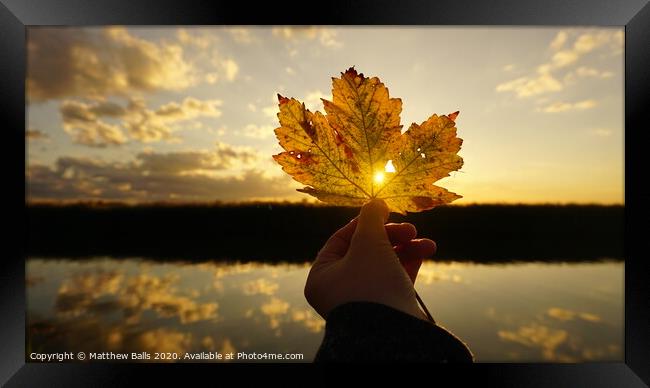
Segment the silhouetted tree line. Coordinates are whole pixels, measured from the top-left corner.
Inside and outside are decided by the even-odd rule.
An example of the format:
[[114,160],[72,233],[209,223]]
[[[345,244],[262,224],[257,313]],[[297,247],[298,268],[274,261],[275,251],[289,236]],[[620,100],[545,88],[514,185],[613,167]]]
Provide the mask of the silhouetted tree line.
[[[137,206],[117,205],[103,206],[75,205],[57,206],[41,204],[28,206],[27,255],[33,257],[57,257],[70,258],[100,256],[125,257],[145,257],[150,259],[269,261],[310,261],[331,234],[358,214],[358,208],[350,208],[285,204],[257,204],[244,205],[181,206],[141,205]],[[485,262],[531,261],[585,261],[607,259],[623,260],[624,206],[550,205],[529,206],[509,205],[472,205],[468,206],[448,206],[406,216],[391,213],[390,222],[410,222],[416,225],[420,236],[432,238],[439,245],[435,260],[451,260]]]

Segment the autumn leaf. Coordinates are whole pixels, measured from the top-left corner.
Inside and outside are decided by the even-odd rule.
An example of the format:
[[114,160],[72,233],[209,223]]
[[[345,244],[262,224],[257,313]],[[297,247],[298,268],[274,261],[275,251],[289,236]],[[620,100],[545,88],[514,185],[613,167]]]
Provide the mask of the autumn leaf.
[[346,206],[360,206],[372,198],[384,199],[391,211],[402,213],[423,211],[455,200],[462,197],[433,184],[462,167],[463,159],[457,155],[463,141],[456,134],[455,120],[459,112],[439,116],[435,114],[419,125],[414,123],[402,134],[400,120],[402,103],[400,98],[390,98],[388,90],[377,77],[367,78],[352,67],[341,74],[341,78],[333,78],[332,101],[322,99],[326,114],[317,111],[312,113],[301,102],[278,95],[280,126],[274,131],[284,152],[273,156],[286,172],[306,187],[298,190],[331,204]]

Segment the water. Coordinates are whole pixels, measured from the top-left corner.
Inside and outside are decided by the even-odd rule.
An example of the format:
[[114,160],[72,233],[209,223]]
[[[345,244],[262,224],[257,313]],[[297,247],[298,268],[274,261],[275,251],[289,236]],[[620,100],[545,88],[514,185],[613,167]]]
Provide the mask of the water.
[[[323,337],[325,323],[304,301],[303,290],[309,264],[155,262],[137,259],[48,260],[33,258],[27,261],[28,359],[31,352],[148,352],[179,353],[189,352],[300,353],[306,362],[312,360]],[[468,344],[478,362],[570,362],[623,360],[623,294],[624,266],[622,262],[555,264],[540,263],[495,265],[425,262],[415,287],[438,323],[454,333]]]

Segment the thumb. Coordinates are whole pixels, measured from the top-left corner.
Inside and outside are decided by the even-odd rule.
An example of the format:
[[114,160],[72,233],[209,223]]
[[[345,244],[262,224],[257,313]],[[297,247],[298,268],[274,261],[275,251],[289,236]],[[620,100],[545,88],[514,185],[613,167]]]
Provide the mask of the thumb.
[[[358,253],[364,255],[371,253],[376,253],[377,248],[383,249],[387,248],[392,251],[392,245],[389,240],[385,227],[385,223],[388,219],[389,211],[388,207],[383,200],[374,199],[364,205],[361,209],[356,229],[351,239],[350,248],[351,253]],[[367,252],[371,250],[375,252]]]

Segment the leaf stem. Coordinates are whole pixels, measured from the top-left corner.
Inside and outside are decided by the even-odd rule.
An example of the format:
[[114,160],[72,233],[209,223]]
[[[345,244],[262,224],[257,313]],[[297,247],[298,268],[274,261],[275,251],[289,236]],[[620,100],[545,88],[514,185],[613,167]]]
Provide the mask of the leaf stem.
[[434,319],[427,308],[423,301],[416,290],[415,291],[415,295],[418,302],[422,308],[425,313],[427,317],[431,322],[435,324],[436,323]]

